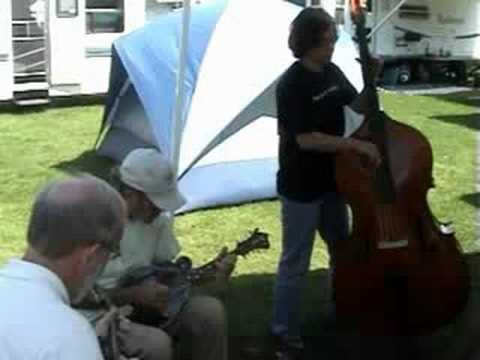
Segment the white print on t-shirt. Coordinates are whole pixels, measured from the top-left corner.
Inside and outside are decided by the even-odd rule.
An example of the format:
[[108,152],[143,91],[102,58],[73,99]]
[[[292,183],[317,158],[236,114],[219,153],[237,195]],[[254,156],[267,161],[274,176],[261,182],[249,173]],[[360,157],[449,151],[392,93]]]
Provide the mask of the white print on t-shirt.
[[316,102],[322,99],[332,92],[339,90],[339,86],[337,85],[336,85],[328,88],[319,94],[312,97],[312,101],[315,102]]

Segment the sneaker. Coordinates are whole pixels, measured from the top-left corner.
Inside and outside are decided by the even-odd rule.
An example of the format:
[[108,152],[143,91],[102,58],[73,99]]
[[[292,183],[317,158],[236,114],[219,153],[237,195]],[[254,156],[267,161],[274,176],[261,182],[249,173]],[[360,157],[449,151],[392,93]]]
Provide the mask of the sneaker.
[[336,312],[336,308],[334,303],[330,303],[332,304],[327,305],[321,321],[322,321],[322,327],[324,331],[330,332],[334,332],[336,329],[337,323]]
[[291,350],[287,350],[283,351],[279,350],[275,352],[275,360],[301,360],[303,352],[299,352]]
[[304,345],[303,341],[300,336],[289,336],[287,335],[283,336],[273,335],[274,344],[275,348],[275,360],[301,360],[304,350]]

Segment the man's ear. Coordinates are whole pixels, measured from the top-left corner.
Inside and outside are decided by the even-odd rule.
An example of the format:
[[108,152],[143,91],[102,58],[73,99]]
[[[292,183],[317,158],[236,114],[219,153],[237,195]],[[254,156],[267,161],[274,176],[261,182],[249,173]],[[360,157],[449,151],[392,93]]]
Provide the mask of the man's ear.
[[96,254],[99,250],[100,244],[91,244],[91,245],[79,247],[74,250],[65,260],[65,262],[68,262],[68,278],[72,279],[73,283],[79,279],[83,279],[86,273],[93,270],[92,269],[95,265]]
[[101,249],[101,245],[97,243],[95,243],[81,248],[80,251],[80,262],[82,266],[82,267],[86,268],[91,267],[93,263],[95,266],[96,261],[95,261],[98,257],[98,253]]

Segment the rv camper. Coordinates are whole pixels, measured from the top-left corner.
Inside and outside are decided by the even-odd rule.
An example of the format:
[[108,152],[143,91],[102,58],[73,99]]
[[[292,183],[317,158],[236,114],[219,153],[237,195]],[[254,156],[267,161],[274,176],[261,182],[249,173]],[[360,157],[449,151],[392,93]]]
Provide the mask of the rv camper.
[[[480,0],[369,0],[365,2],[367,9],[367,25],[373,31],[370,44],[372,53],[385,59],[384,81],[391,84],[408,83],[413,81],[426,82],[438,80],[465,80],[469,68],[480,60]],[[348,32],[353,33],[349,17],[345,15],[345,27]],[[348,1],[338,0],[337,5],[341,8],[348,5]]]
[[142,25],[151,18],[180,6],[183,1],[161,0],[0,0],[0,77],[1,81],[0,92],[0,101],[13,101],[20,104],[36,104],[46,102],[53,96],[67,96],[106,93],[108,85],[111,45],[116,38]]

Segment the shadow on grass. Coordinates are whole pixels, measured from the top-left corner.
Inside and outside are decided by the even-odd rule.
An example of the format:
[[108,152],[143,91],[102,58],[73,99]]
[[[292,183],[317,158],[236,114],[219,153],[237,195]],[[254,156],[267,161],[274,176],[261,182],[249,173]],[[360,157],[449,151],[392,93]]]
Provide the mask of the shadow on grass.
[[461,200],[476,208],[480,208],[480,192],[474,192],[476,193],[465,194],[460,197]]
[[456,115],[442,115],[431,117],[431,119],[435,120],[439,120],[447,123],[466,127],[476,131],[480,130],[480,113],[470,113],[472,114]]
[[[240,275],[232,278],[228,297],[225,302],[228,314],[230,350],[229,360],[263,359],[274,359],[274,349],[272,341],[269,336],[269,329],[272,307],[272,291],[275,274],[250,274],[248,275]],[[327,322],[327,314],[332,304],[328,301],[329,293],[327,286],[327,279],[328,273],[326,269],[317,269],[309,273],[304,299],[303,308],[305,321],[302,326],[302,332],[306,345],[306,355],[305,360],[318,359],[320,353],[325,359],[335,358],[332,337],[332,333],[326,332]]]
[[108,177],[110,169],[114,163],[111,159],[97,155],[95,150],[87,150],[74,159],[63,161],[52,166],[54,168],[70,174],[77,174],[81,172],[84,172],[92,174],[108,181]]
[[51,102],[47,104],[34,106],[19,106],[9,102],[7,103],[0,103],[0,114],[29,114],[43,112],[52,109],[56,108],[77,107],[95,105],[103,105],[105,102],[105,96],[101,95],[83,95],[85,96],[65,97],[51,98]]
[[480,105],[480,90],[473,90],[471,91],[461,92],[452,94],[440,95],[423,95],[429,97],[433,97],[443,101],[454,103],[461,104],[478,108]]
[[[304,315],[301,330],[305,346],[305,352],[302,360],[332,359],[339,360],[365,360],[370,359],[412,360],[429,359],[428,357],[420,357],[415,353],[419,351],[411,338],[386,336],[362,336],[357,333],[341,331],[337,333],[333,315],[333,306],[328,296],[327,285],[327,269],[318,269],[309,274],[308,282],[303,305]],[[229,360],[279,360],[275,355],[275,346],[268,334],[268,330],[272,306],[272,288],[274,275],[268,274],[238,276],[233,279],[228,298],[226,302],[229,324]]]
[[[398,338],[376,337],[367,338],[362,336],[344,332],[340,333],[336,332],[334,318],[332,314],[334,310],[327,291],[327,279],[328,273],[326,269],[318,269],[310,273],[302,307],[304,315],[301,331],[305,346],[305,352],[302,360],[332,359],[339,360],[361,360],[382,358],[396,360],[421,360],[407,355],[400,358],[392,346],[397,346]],[[258,274],[254,275],[242,275],[232,279],[228,298],[226,302],[229,325],[229,360],[280,360],[275,355],[275,346],[268,332],[272,306],[272,289],[274,278],[274,274]],[[379,351],[389,355],[385,357],[374,357]],[[361,358],[358,354],[360,348],[364,352]]]
[[[308,284],[304,305],[306,315],[302,328],[306,352],[304,360],[323,359],[348,360],[382,359],[403,360],[458,359],[473,359],[473,357],[461,357],[470,351],[478,349],[478,327],[480,323],[480,252],[465,253],[465,260],[469,267],[471,287],[467,306],[455,317],[455,321],[428,335],[414,336],[364,336],[357,334],[342,332],[336,332],[334,322],[328,320],[329,304],[326,289],[327,269],[319,269],[309,273]],[[268,335],[268,329],[271,311],[273,274],[252,274],[238,276],[232,279],[228,298],[226,302],[229,320],[229,335],[230,360],[267,360],[274,359],[274,346]],[[452,356],[442,357],[446,352]]]

